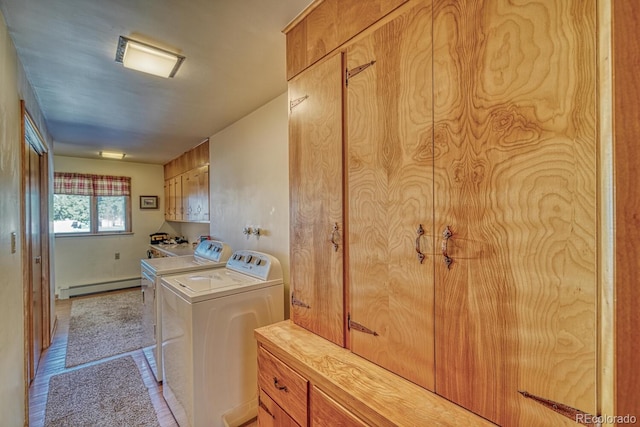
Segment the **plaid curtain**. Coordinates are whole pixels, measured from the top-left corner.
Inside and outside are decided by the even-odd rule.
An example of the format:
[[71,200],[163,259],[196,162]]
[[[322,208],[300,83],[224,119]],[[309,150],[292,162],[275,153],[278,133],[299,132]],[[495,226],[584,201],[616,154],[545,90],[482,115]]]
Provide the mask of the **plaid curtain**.
[[99,175],[84,174],[76,173],[54,172],[54,194],[80,195],[97,196],[129,196],[131,193],[131,177]]

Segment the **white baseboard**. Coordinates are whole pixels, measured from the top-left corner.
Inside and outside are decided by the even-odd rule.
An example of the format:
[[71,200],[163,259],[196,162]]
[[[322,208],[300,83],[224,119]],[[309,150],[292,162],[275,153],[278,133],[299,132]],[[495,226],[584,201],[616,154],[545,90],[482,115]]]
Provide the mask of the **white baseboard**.
[[114,290],[131,288],[141,286],[140,277],[123,280],[82,285],[73,286],[66,288],[59,288],[58,299],[67,299],[74,296],[86,295],[89,294]]

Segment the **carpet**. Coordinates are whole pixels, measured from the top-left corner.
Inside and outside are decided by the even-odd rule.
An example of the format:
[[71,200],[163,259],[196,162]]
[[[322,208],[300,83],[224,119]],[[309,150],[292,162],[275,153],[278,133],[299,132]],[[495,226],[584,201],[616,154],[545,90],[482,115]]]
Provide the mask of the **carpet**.
[[53,376],[50,380],[45,415],[45,427],[59,427],[103,426],[107,427],[125,426],[156,427],[160,426],[147,389],[136,364],[130,355]]
[[65,366],[70,367],[139,349],[153,344],[153,335],[149,333],[143,321],[144,313],[140,288],[126,291],[80,299],[72,301]]

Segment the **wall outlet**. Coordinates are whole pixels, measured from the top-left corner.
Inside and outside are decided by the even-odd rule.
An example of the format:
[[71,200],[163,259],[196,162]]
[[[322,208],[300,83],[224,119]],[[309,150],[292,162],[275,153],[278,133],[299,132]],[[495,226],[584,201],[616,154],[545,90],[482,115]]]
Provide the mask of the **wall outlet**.
[[119,260],[120,258],[120,254],[121,253],[117,252],[115,254],[115,260]]

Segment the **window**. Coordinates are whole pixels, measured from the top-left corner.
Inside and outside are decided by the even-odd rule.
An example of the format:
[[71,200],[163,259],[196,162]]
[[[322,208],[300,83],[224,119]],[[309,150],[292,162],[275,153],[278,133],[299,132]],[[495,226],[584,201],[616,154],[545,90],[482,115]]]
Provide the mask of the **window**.
[[59,234],[93,234],[127,232],[131,232],[131,214],[130,177],[124,177],[55,172],[54,177],[54,233]]

